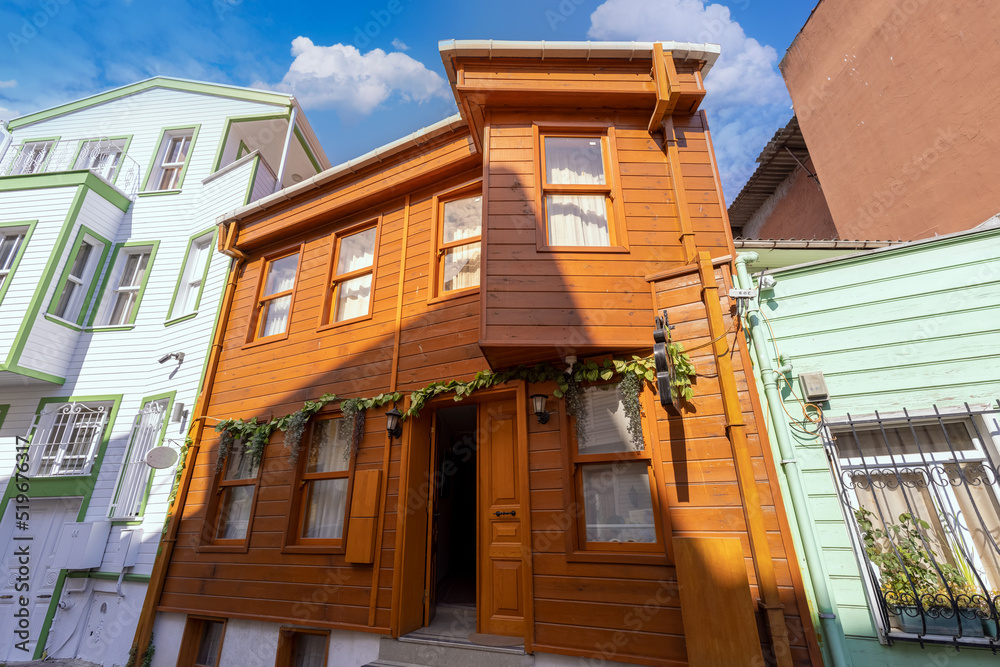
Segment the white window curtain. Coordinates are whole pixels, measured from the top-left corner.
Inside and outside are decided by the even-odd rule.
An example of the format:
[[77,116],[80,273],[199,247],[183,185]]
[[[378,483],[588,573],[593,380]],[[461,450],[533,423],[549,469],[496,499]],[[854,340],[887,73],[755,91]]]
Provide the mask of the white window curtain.
[[587,195],[553,194],[546,197],[549,244],[553,246],[610,246],[610,239],[606,199],[605,195]]
[[445,251],[444,264],[443,291],[450,291],[459,290],[478,286],[480,282],[481,252],[481,245],[479,241],[456,247]]
[[327,646],[327,637],[323,635],[300,633],[295,635],[294,654],[294,662],[292,667],[325,667],[327,660],[326,650]]
[[647,465],[646,462],[624,462],[584,466],[582,483],[585,507],[587,542],[618,542],[651,543],[656,542],[656,535]]
[[[266,280],[263,297],[291,290],[294,286],[298,260],[298,252],[296,254],[281,258],[270,263]],[[264,320],[261,329],[261,337],[283,333],[287,327],[291,301],[291,294],[267,301],[263,315]]]
[[450,244],[467,239],[476,239],[476,241],[446,249],[444,253],[442,288],[445,292],[475,287],[480,284],[481,245],[479,241],[482,227],[482,197],[479,195],[446,202],[443,207],[443,217],[442,244]]
[[578,451],[580,455],[616,453],[633,451],[628,432],[628,423],[620,392],[616,386],[604,387],[595,386],[584,388],[584,398],[587,407],[584,428],[585,438],[583,442],[578,442]]
[[[340,243],[337,271],[337,275],[340,275],[369,268],[373,265],[376,227],[341,238]],[[367,315],[371,296],[372,274],[367,274],[339,283],[334,321],[341,321]]]
[[[306,511],[303,533],[303,538],[322,539],[341,539],[344,528],[348,479],[345,475],[336,478],[308,480]],[[338,428],[339,420],[325,420],[315,425],[305,474],[342,473],[348,470],[351,447],[351,430]]]

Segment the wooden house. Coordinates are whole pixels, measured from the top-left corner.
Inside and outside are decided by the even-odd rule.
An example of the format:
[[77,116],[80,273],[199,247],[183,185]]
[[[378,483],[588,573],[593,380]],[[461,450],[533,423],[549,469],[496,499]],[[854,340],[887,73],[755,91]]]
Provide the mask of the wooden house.
[[[733,249],[705,114],[698,109],[717,48],[705,44],[448,41],[440,52],[461,113],[220,218],[219,248],[234,260],[192,440],[137,636],[140,656],[155,628],[154,667],[233,664],[247,655],[280,665],[475,664],[821,664],[803,590],[754,386],[743,370],[750,366],[728,295]],[[603,361],[644,359],[652,353],[656,320],[665,313],[697,369],[692,398],[674,407],[647,382],[637,397],[614,388],[619,378]],[[287,430],[237,430],[296,412],[325,394],[337,394],[307,421],[281,422]],[[483,374],[537,364],[543,369],[495,385]],[[589,375],[566,400],[560,387],[565,367]],[[386,395],[397,393],[403,418],[396,433]],[[460,385],[431,396],[434,383],[477,379],[482,386]],[[219,424],[247,437],[225,442],[212,427]],[[377,398],[358,420],[353,399]]]

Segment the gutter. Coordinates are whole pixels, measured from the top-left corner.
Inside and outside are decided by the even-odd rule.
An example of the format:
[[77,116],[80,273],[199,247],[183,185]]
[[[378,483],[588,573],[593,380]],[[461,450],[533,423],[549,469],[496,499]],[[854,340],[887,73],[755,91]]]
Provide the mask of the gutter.
[[[784,418],[777,377],[792,370],[791,364],[783,355],[781,368],[773,369],[771,357],[765,352],[766,341],[756,313],[758,307],[752,307],[748,314],[748,321],[761,381],[764,386],[770,416],[773,426],[772,433],[778,445],[781,465],[792,501],[785,510],[793,516],[799,530],[806,562],[806,570],[813,588],[819,619],[826,641],[821,644],[830,654],[831,664],[835,667],[853,667],[842,626],[837,620],[835,599],[829,586],[826,569],[814,531],[814,524],[788,428],[787,422]],[[760,259],[756,252],[739,253],[735,261],[738,286],[745,289],[753,288],[753,282],[745,265]]]
[[402,138],[381,146],[358,157],[330,168],[308,179],[260,199],[252,203],[219,216],[217,222],[221,224],[242,220],[252,215],[259,213],[290,200],[301,194],[317,189],[341,178],[356,173],[365,168],[382,162],[408,149],[421,146],[442,135],[449,133],[466,125],[460,114],[455,114],[436,123],[416,131]]

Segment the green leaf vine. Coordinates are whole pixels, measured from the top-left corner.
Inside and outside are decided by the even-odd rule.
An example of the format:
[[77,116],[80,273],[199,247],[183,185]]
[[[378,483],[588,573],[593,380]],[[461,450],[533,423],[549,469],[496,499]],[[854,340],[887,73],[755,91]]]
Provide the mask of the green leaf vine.
[[[634,356],[630,359],[605,359],[600,363],[594,361],[576,362],[569,368],[561,368],[545,363],[499,371],[483,370],[467,381],[454,380],[438,381],[410,393],[410,405],[400,420],[416,417],[429,401],[442,394],[453,393],[457,403],[476,392],[516,380],[523,380],[531,384],[553,382],[557,385],[553,393],[554,398],[565,398],[567,414],[576,417],[577,438],[585,442],[586,405],[580,385],[585,382],[611,381],[615,376],[621,376],[619,383],[628,420],[631,444],[636,450],[643,447],[639,394],[644,384],[654,384],[656,376],[653,358]],[[339,399],[336,395],[328,393],[313,401],[307,401],[299,411],[265,422],[258,422],[257,418],[221,420],[214,429],[221,434],[216,471],[220,473],[233,446],[241,442],[254,467],[259,466],[266,446],[275,430],[284,432],[284,442],[293,463],[298,460],[305,428],[309,420],[326,405]],[[397,403],[403,398],[400,392],[391,392],[368,398],[361,397],[341,399],[340,410],[345,419],[338,428],[351,429],[352,452],[357,450],[364,432],[365,415],[367,410]],[[694,366],[679,344],[671,343],[668,348],[677,370],[672,389],[676,398],[692,399],[691,380],[695,375]]]

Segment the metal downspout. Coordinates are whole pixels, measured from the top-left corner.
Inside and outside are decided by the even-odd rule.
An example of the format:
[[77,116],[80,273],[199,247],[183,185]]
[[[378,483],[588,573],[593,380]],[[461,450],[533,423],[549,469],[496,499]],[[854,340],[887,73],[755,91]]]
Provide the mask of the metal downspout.
[[[798,526],[806,562],[806,570],[812,585],[821,626],[826,639],[823,643],[829,652],[832,664],[836,667],[854,667],[843,630],[836,618],[834,598],[829,587],[825,567],[813,528],[813,521],[806,495],[803,489],[800,471],[781,406],[781,400],[778,384],[778,373],[792,368],[789,364],[775,370],[766,351],[766,343],[756,312],[758,308],[754,307],[748,312],[749,328],[773,427],[772,432],[778,446],[782,465],[792,502],[786,507]],[[756,252],[738,253],[735,261],[738,282],[742,288],[753,288],[753,282],[745,265],[758,261],[759,256]]]
[[291,108],[285,140],[275,183],[274,192],[281,190],[284,177],[292,138],[294,133],[297,116],[297,106],[293,104]]

